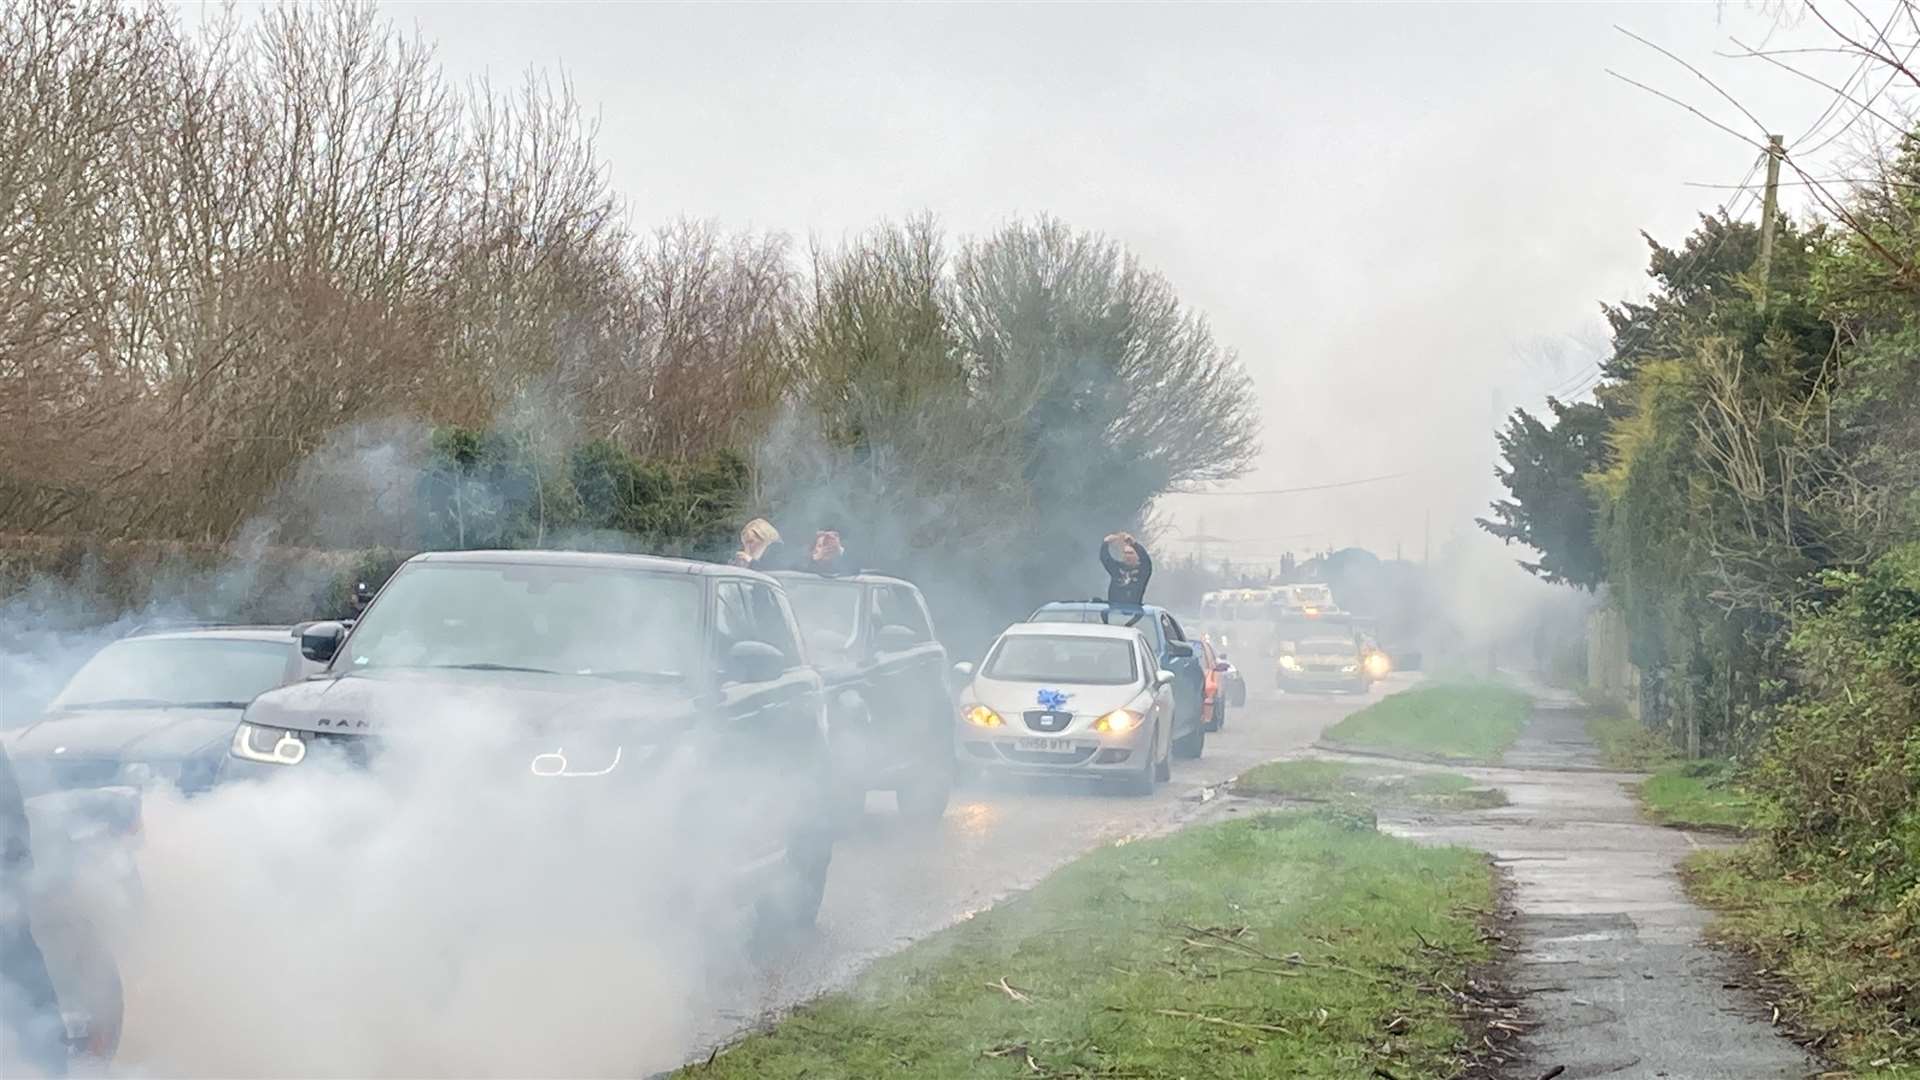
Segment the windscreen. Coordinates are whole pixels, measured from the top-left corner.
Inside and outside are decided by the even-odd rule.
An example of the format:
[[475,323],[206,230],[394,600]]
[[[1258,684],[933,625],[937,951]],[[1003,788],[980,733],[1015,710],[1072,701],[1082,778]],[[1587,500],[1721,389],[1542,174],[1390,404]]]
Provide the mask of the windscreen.
[[827,581],[796,581],[782,580],[811,657],[817,662],[830,663],[847,660],[854,645],[863,587],[856,583],[838,583]]
[[1032,623],[1096,624],[1127,627],[1136,626],[1147,632],[1152,641],[1151,629],[1155,622],[1143,612],[1136,609],[1093,608],[1044,608],[1035,612],[1028,621]]
[[1332,595],[1329,587],[1324,585],[1300,585],[1294,587],[1293,598],[1296,603],[1307,606],[1323,607],[1332,606]]
[[1295,651],[1305,654],[1349,654],[1357,651],[1357,645],[1351,637],[1322,637],[1303,640],[1297,643]]
[[699,659],[701,581],[696,576],[591,566],[425,563],[406,568],[391,581],[348,640],[339,669],[405,667],[522,669],[613,678],[685,679]]
[[109,645],[85,663],[51,704],[55,708],[160,707],[207,706],[241,707],[260,694],[281,684],[287,675],[295,644],[290,635],[285,642],[209,637],[134,638]]
[[1042,635],[1014,635],[1002,638],[987,662],[983,674],[990,679],[1025,682],[1054,682],[1088,685],[1125,685],[1139,680],[1135,647],[1125,639]]

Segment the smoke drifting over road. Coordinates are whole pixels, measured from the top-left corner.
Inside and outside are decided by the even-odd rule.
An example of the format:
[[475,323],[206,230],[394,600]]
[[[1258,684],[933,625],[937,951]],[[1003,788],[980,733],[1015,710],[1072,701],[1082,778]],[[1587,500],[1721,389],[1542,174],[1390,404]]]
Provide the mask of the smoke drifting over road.
[[141,866],[147,895],[143,911],[120,930],[130,1010],[120,1065],[138,1072],[209,1075],[619,1075],[672,1066],[686,1053],[706,986],[738,974],[748,962],[747,915],[723,893],[735,854],[721,840],[723,822],[691,820],[684,811],[705,779],[660,761],[644,785],[595,778],[539,778],[529,772],[523,746],[480,694],[423,695],[405,704],[411,739],[365,771],[313,759],[266,783],[238,783],[199,798],[148,797]]

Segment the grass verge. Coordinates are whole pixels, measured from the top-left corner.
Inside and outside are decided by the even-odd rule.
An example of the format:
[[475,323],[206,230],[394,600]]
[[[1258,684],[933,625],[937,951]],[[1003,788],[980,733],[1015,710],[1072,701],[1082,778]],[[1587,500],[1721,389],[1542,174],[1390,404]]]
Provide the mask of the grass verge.
[[1409,772],[1386,767],[1317,760],[1290,760],[1266,763],[1247,772],[1235,781],[1235,790],[1243,794],[1332,801],[1352,801],[1370,804],[1403,805],[1446,810],[1486,809],[1508,804],[1504,792],[1484,786],[1464,775],[1447,772]]
[[1622,771],[1651,772],[1679,760],[1681,755],[1668,738],[1625,714],[1597,711],[1587,720],[1588,735],[1593,738],[1607,767]]
[[1693,828],[1745,831],[1752,825],[1757,805],[1739,784],[1733,765],[1722,758],[1687,762],[1667,738],[1625,715],[1597,714],[1588,721],[1588,729],[1609,768],[1653,774],[1637,789],[1644,812],[1652,819],[1663,824]]
[[1717,912],[1712,935],[1747,951],[1767,978],[1786,981],[1782,1011],[1793,1026],[1814,1039],[1815,1048],[1854,1077],[1911,1077],[1920,1073],[1920,949],[1915,948],[1915,916],[1897,901],[1864,899],[1859,892],[1829,878],[1783,870],[1757,843],[1736,850],[1698,853],[1683,863],[1683,875],[1691,895]]
[[1529,696],[1511,686],[1489,681],[1469,681],[1418,687],[1388,697],[1347,717],[1324,732],[1323,741],[1378,750],[1407,752],[1442,759],[1494,763],[1517,738],[1526,721],[1530,705]]
[[1493,906],[1493,872],[1476,852],[1422,847],[1310,813],[1272,813],[1101,850],[1062,868],[1029,893],[878,962],[849,992],[828,996],[677,1076],[706,1078],[891,1077],[1354,1077],[1383,1069],[1402,1080],[1453,1075],[1465,1031],[1438,986],[1459,986],[1469,966],[1486,958],[1476,915]]
[[1752,825],[1757,805],[1737,782],[1733,766],[1722,759],[1671,763],[1655,773],[1640,786],[1639,793],[1642,805],[1649,817],[1663,824],[1684,827],[1744,831]]

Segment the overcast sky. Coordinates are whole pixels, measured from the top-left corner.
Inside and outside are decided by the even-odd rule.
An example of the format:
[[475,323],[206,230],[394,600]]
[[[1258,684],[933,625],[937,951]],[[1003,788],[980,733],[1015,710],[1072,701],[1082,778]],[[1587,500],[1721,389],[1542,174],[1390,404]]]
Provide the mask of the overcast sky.
[[1163,272],[1243,358],[1264,403],[1264,452],[1255,471],[1227,491],[1284,488],[1411,471],[1408,479],[1308,495],[1177,497],[1166,504],[1178,529],[1227,537],[1242,558],[1349,542],[1417,557],[1429,514],[1435,543],[1469,522],[1495,492],[1491,430],[1500,413],[1583,381],[1579,364],[1605,341],[1596,303],[1645,293],[1643,229],[1672,242],[1728,193],[1683,184],[1741,182],[1758,155],[1738,141],[1605,73],[1615,67],[1735,121],[1738,114],[1682,69],[1612,29],[1623,25],[1706,67],[1770,126],[1793,139],[1827,107],[1832,94],[1754,61],[1715,58],[1731,36],[1776,47],[1817,36],[1746,4],[1412,4],[1375,6],[387,5],[437,43],[452,74],[509,77],[532,66],[563,68],[602,121],[601,146],[641,228],[684,215],[836,242],[878,220],[929,210],[962,234],[1042,211],[1112,235]]

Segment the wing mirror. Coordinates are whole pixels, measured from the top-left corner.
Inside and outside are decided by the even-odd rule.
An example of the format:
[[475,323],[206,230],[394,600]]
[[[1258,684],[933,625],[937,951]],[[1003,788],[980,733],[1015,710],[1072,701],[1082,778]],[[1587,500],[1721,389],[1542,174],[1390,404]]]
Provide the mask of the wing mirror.
[[1232,670],[1231,665],[1224,660],[1220,660],[1215,663],[1214,670],[1219,673],[1226,673]]
[[1167,646],[1167,653],[1170,658],[1181,659],[1195,656],[1193,647],[1190,643],[1178,641],[1168,641]]
[[953,665],[953,669],[954,673],[964,680],[972,678],[975,669],[973,664],[969,662],[958,662]]
[[347,627],[339,621],[322,621],[304,627],[299,634],[301,655],[308,660],[320,663],[328,663],[335,657],[347,633]]
[[727,656],[727,674],[733,682],[767,682],[778,678],[786,669],[786,660],[780,650],[766,643],[752,640],[736,642],[729,648]]
[[1161,669],[1156,674],[1156,687],[1162,687],[1170,685],[1174,683],[1176,679],[1175,675],[1172,671]]

